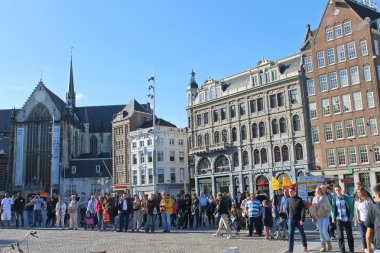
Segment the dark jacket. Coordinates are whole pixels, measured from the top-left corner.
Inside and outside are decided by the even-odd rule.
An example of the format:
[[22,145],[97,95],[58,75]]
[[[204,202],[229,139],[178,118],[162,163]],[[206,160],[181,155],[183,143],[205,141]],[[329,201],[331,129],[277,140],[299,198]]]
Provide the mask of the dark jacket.
[[272,211],[270,207],[268,206],[264,208],[263,209],[263,220],[264,226],[271,227],[273,227],[273,220]]
[[218,214],[220,215],[224,214],[229,215],[229,211],[230,209],[228,207],[228,200],[224,197],[222,197],[217,208],[216,213],[220,213]]
[[200,204],[199,199],[193,198],[191,210],[192,212],[192,214],[199,215],[200,209]]
[[292,220],[293,221],[300,221],[304,222],[305,220],[305,208],[303,200],[298,196],[296,195],[297,196],[287,198],[287,209],[288,219]]
[[147,202],[147,214],[149,215],[153,215],[154,209],[156,207],[155,203],[153,199],[148,199]]
[[216,205],[214,201],[210,203],[209,201],[207,202],[206,211],[207,215],[211,215],[215,213],[216,207]]
[[114,215],[115,203],[113,198],[111,197],[109,198],[108,198],[104,204],[104,208],[103,206],[104,211],[110,214],[110,215]]
[[14,206],[13,204],[15,211],[20,211],[18,212],[24,211],[25,205],[26,203],[24,198],[20,196],[21,197],[17,197],[14,202]]
[[[133,204],[131,200],[132,199],[127,198],[127,213],[133,213]],[[123,203],[124,199],[122,198],[120,198],[118,202],[117,209],[118,211],[122,211],[123,209]]]

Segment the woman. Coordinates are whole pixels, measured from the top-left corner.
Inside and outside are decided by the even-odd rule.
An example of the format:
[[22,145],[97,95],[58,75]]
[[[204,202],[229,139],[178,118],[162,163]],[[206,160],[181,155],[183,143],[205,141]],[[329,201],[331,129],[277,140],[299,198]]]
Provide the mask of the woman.
[[216,210],[216,206],[214,198],[212,195],[210,195],[207,202],[206,208],[206,212],[208,219],[210,229],[211,228],[213,228],[215,224],[215,218],[214,214]]
[[148,194],[145,194],[143,197],[143,198],[141,202],[142,212],[143,218],[142,227],[145,227],[146,226],[148,211],[147,203],[148,201]]
[[320,236],[321,244],[320,252],[331,251],[332,248],[328,230],[329,220],[331,213],[331,205],[329,199],[324,195],[321,187],[317,187],[315,191],[315,197],[313,198],[312,205],[310,211],[312,218],[313,222],[317,222],[318,227]]
[[362,242],[363,251],[366,252],[367,247],[366,238],[366,234],[367,228],[365,224],[369,208],[369,206],[373,204],[373,200],[369,197],[365,189],[361,187],[356,191],[356,193],[358,198],[355,202],[354,211],[354,220],[355,226],[359,226],[360,234]]
[[200,203],[198,197],[194,194],[192,202],[192,207],[191,209],[192,213],[192,217],[191,228],[192,230],[193,226],[194,220],[196,224],[195,226],[195,229],[199,229],[198,228],[200,224]]
[[103,216],[103,209],[102,207],[104,200],[102,196],[100,196],[96,205],[96,210],[98,222],[99,229],[99,233],[101,231],[104,231]]
[[240,207],[242,211],[242,217],[244,217],[245,221],[245,227],[248,232],[249,223],[248,220],[248,216],[245,206],[247,201],[249,201],[249,193],[247,196],[245,193],[241,195],[243,199]]
[[172,209],[173,213],[170,216],[171,222],[171,226],[174,227],[176,226],[176,220],[178,208],[178,206],[175,198],[173,198],[172,201]]
[[134,232],[136,230],[138,233],[141,227],[141,222],[142,218],[141,211],[141,202],[138,196],[139,195],[135,195],[134,197],[133,206],[133,227],[132,232]]
[[74,195],[72,195],[68,207],[68,211],[70,216],[69,225],[69,229],[72,230],[72,229],[77,230],[78,228],[78,224],[77,220],[78,216],[78,203],[76,200],[76,196]]

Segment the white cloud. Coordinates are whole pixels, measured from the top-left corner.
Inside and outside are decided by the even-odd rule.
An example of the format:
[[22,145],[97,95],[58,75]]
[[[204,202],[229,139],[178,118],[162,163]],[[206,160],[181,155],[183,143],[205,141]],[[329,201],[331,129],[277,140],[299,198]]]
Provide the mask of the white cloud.
[[85,98],[87,96],[83,93],[77,93],[76,96],[77,101],[78,100],[82,98]]

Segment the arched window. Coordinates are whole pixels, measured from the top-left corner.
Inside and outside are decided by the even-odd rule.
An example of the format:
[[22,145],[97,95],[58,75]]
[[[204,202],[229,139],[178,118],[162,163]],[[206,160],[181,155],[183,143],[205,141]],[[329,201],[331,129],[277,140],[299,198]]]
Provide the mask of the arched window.
[[289,151],[288,146],[284,145],[282,148],[282,160],[285,161],[289,161]]
[[222,132],[222,140],[224,143],[228,142],[227,134],[227,130],[224,129]]
[[301,129],[300,117],[298,115],[294,115],[293,118],[293,131],[300,131]]
[[[289,182],[291,184],[292,181],[289,175],[285,173],[278,175],[278,177],[277,177],[280,184],[280,189],[283,189],[284,187],[285,186],[289,186]],[[284,184],[285,181],[285,185]]]
[[98,144],[97,137],[94,135],[92,135],[90,139],[90,152],[93,157],[95,157],[98,153]]
[[261,137],[265,136],[265,126],[264,122],[260,122],[259,125],[259,136]]
[[257,123],[253,123],[252,126],[252,138],[257,138],[258,136],[258,128]]
[[272,122],[272,132],[274,135],[279,133],[278,119],[277,121],[277,119],[273,119]]
[[256,164],[260,164],[260,153],[258,149],[255,149],[254,152],[254,162],[255,166]]
[[217,144],[219,143],[219,133],[217,130],[214,134],[214,143]]
[[262,69],[261,71],[260,69],[259,74],[259,83],[260,85],[265,83],[265,80],[264,82],[265,78],[265,75]]
[[233,155],[233,161],[234,167],[238,167],[239,165],[239,159],[238,152],[235,152]]
[[268,196],[270,195],[269,192],[270,188],[269,187],[269,182],[268,178],[262,175],[256,179],[256,191],[259,191],[264,193]]
[[198,138],[198,147],[201,147],[202,145],[202,135],[199,135]]
[[274,156],[275,162],[280,162],[281,160],[281,152],[279,147],[277,146],[275,147],[274,148]]
[[209,146],[210,142],[209,134],[207,132],[205,135],[205,146]]
[[247,138],[247,132],[246,127],[244,124],[241,128],[241,140],[246,140]]
[[286,120],[283,116],[280,120],[280,132],[282,133],[286,133],[287,129],[286,124]]
[[243,166],[247,166],[249,164],[248,153],[247,151],[243,151]]
[[219,156],[221,157],[218,157],[215,163],[215,172],[217,173],[221,172],[225,172],[230,171],[230,165],[228,160],[227,157],[223,156]]
[[267,162],[267,150],[264,148],[262,148],[261,151],[261,162],[262,164],[266,164]]
[[212,169],[210,161],[206,158],[205,158],[201,160],[198,165],[198,174],[210,174],[212,173]]
[[237,129],[234,127],[232,130],[232,140],[233,142],[237,141]]
[[302,160],[303,160],[303,148],[301,144],[299,142],[297,145],[296,143],[295,149],[296,155],[296,159],[297,161]]

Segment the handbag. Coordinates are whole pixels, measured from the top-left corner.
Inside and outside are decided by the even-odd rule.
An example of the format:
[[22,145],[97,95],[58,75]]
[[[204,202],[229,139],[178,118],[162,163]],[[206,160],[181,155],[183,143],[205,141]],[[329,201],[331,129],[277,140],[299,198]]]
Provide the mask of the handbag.
[[109,224],[110,222],[110,217],[109,213],[105,211],[104,213],[103,211],[103,220],[104,224]]

